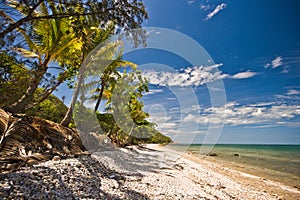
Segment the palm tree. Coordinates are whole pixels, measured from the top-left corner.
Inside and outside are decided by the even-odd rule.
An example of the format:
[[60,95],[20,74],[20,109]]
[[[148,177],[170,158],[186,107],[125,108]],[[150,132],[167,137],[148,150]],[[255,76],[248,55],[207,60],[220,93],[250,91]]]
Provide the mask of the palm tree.
[[[55,85],[44,93],[37,102],[40,102],[53,92],[55,88],[67,78],[71,74],[67,74],[72,70],[65,70],[64,67],[78,68],[76,56],[76,52],[80,51],[82,47],[82,43],[76,36],[71,27],[72,20],[66,19],[47,19],[36,21],[33,25],[31,34],[22,29],[18,29],[22,34],[27,45],[27,49],[17,47],[13,49],[26,58],[30,58],[35,60],[35,65],[32,70],[32,75],[29,81],[28,87],[23,95],[19,100],[8,107],[7,110],[13,113],[18,112],[22,112],[34,106],[33,97],[35,92],[47,71],[51,62],[58,62],[60,67],[64,72],[60,74]],[[50,4],[50,8],[46,6],[43,1],[39,6],[39,12],[34,13],[37,15],[49,15],[49,12],[55,13],[62,12],[57,8]],[[76,59],[71,60],[71,56]]]
[[84,83],[84,79],[89,75],[96,72],[97,70],[97,74],[101,74],[105,70],[106,66],[113,62],[112,57],[115,51],[115,49],[119,47],[120,42],[109,43],[109,38],[114,31],[114,23],[109,23],[106,27],[102,29],[94,27],[93,20],[88,17],[84,17],[77,23],[82,23],[81,27],[84,29],[77,33],[77,37],[81,38],[82,43],[81,58],[81,66],[79,70],[78,78],[77,82],[69,108],[63,120],[59,123],[67,127],[71,121],[74,108],[78,97]]
[[100,86],[99,95],[98,95],[96,104],[95,105],[94,112],[95,114],[98,109],[103,96],[104,89],[105,89],[107,85],[111,85],[113,86],[117,82],[116,78],[120,77],[120,75],[118,71],[121,67],[130,67],[135,70],[137,66],[137,65],[131,62],[127,61],[121,60],[121,51],[119,55],[114,61],[113,59],[112,63],[104,70],[100,79]]

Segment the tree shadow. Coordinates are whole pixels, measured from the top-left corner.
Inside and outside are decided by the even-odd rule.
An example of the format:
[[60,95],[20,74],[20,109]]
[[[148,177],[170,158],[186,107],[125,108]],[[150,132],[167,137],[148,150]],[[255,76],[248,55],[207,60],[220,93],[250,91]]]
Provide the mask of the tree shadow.
[[86,159],[86,157],[80,157],[79,159],[82,164],[84,165],[91,175],[91,176],[100,181],[101,181],[101,178],[99,178],[99,172],[103,178],[108,179],[112,179],[116,181],[118,186],[117,187],[117,192],[121,193],[122,197],[121,198],[117,195],[112,195],[111,193],[107,196],[109,200],[110,199],[143,199],[148,200],[149,198],[148,196],[139,192],[126,187],[126,182],[128,178],[129,177],[133,175],[136,177],[140,177],[139,180],[143,179],[142,178],[142,174],[138,173],[131,173],[119,172],[110,168],[107,167],[101,163],[95,158],[91,157],[91,159]]
[[[61,166],[49,167],[40,165],[32,166],[30,169],[26,168],[22,168],[18,171],[14,172],[0,173],[0,199],[76,199],[149,199],[148,197],[136,191],[128,189],[122,185],[126,179],[126,174],[122,174],[107,168],[100,163],[87,156],[81,156],[77,159],[81,162],[74,165],[69,165],[66,161],[65,164],[69,167],[59,167]],[[116,191],[120,190],[124,194],[122,198],[120,198],[118,194],[110,191],[102,191],[101,186],[106,183],[102,181],[106,179],[114,179],[121,186]],[[80,173],[78,175],[78,168],[80,169]]]

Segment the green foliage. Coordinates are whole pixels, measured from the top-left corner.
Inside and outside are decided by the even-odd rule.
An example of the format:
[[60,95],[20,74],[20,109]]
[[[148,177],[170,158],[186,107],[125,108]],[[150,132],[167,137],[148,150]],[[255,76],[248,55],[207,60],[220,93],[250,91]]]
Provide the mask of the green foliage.
[[131,134],[128,133],[123,131],[117,124],[112,114],[107,113],[103,114],[98,113],[97,116],[100,126],[103,132],[116,144],[120,146],[134,145],[144,143],[169,144],[168,143],[172,142],[171,138],[168,137],[162,134],[158,131],[155,128],[154,124],[149,122],[145,120],[143,125],[138,125],[137,123],[133,129]]
[[172,139],[164,135],[159,132],[157,132],[157,133],[153,135],[150,139],[151,140],[145,141],[149,143],[160,144],[167,144],[172,142]]
[[[52,121],[58,123],[62,120],[68,108],[62,101],[55,96],[51,94],[48,98],[38,105],[34,107],[27,111],[26,110],[26,114],[38,117]],[[42,89],[40,89],[39,88],[38,93],[42,93]]]
[[94,113],[92,109],[87,108],[79,102],[76,102],[74,112],[74,117],[75,121],[69,126],[74,127],[75,127],[80,130],[86,132],[93,132],[102,133],[98,121],[97,121]]
[[19,99],[27,88],[30,77],[28,69],[24,66],[24,64],[18,62],[14,57],[7,54],[3,52],[0,52],[0,107],[4,108],[8,106]]
[[[26,60],[29,64],[30,68],[30,78],[28,82],[28,86],[21,97],[10,105],[9,111],[14,113],[19,112],[23,112],[35,104],[33,97],[36,89],[42,86],[46,89],[45,94],[42,94],[38,101],[42,101],[60,84],[66,80],[70,80],[72,85],[72,80],[78,71],[85,57],[100,43],[109,38],[110,35],[116,32],[115,27],[119,27],[118,31],[139,28],[144,19],[149,18],[142,2],[138,0],[121,0],[117,1],[111,0],[106,1],[94,0],[81,0],[77,1],[71,0],[52,1],[46,0],[34,0],[30,1],[16,0],[13,1],[5,0],[0,2],[3,9],[0,12],[0,49],[10,52],[18,53],[23,57],[19,59]],[[45,77],[49,74],[48,68],[51,62],[57,63],[62,72],[56,77],[51,75],[51,80]],[[136,43],[138,40],[144,41],[141,33],[141,37],[134,38]],[[106,28],[106,32],[101,30]]]
[[128,72],[126,70],[115,79],[115,83],[108,88],[107,89],[110,93],[107,100],[107,110],[111,113],[101,114],[96,114],[101,128],[106,135],[115,143],[120,146],[144,143],[159,143],[164,144],[173,141],[168,137],[163,135],[156,130],[155,124],[147,121],[149,114],[143,111],[144,103],[139,99],[142,97],[142,93],[148,91],[148,82],[144,79],[139,70],[133,69]]
[[[0,99],[0,107],[4,108],[16,101],[21,97],[28,86],[28,84],[30,77],[30,73],[28,69],[21,63],[17,62],[15,58],[5,53],[0,53],[0,94],[1,92]],[[50,95],[47,99],[40,104],[27,111],[26,114],[35,116],[39,117],[56,122],[59,122],[63,117],[67,109],[63,102],[53,95]],[[42,89],[38,89],[35,94],[36,98],[38,96],[45,91]]]

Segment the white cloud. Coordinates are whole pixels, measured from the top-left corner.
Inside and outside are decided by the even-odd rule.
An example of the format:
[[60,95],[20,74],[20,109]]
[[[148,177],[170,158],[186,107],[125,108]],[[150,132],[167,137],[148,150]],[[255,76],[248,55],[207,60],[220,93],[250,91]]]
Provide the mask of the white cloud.
[[[266,63],[264,66],[264,68],[267,68],[272,67],[273,69],[279,67],[283,65],[283,58],[280,56],[277,57],[269,63]],[[288,71],[289,70],[285,69],[281,72],[283,73],[287,73]]]
[[167,98],[166,99],[166,100],[171,101],[177,100],[178,99],[173,97],[169,97]]
[[224,92],[224,89],[215,87],[209,87],[208,89],[214,92]]
[[283,57],[279,56],[275,58],[272,62],[272,68],[276,68],[282,66],[283,65],[282,58]]
[[[274,105],[276,104],[271,105],[267,103],[262,103],[246,105],[242,106],[235,102],[231,102],[220,108],[213,107],[205,109],[198,115],[194,114],[190,114],[186,115],[183,121],[188,122],[198,123],[202,125],[215,124],[219,124],[224,123],[231,126],[247,125],[250,126],[276,126],[283,125],[296,126],[300,124],[294,120],[296,117],[300,117],[300,105],[286,105],[288,104]],[[225,115],[225,121],[222,120]]]
[[211,9],[211,5],[207,5],[201,4],[200,6],[200,10],[204,10],[205,11]]
[[147,91],[144,95],[145,97],[145,95],[149,95],[158,93],[165,92],[161,89],[150,89],[148,93]]
[[196,0],[187,0],[188,5],[190,5],[194,3],[195,3]]
[[248,71],[246,72],[241,72],[236,74],[232,76],[230,76],[230,78],[235,79],[244,79],[252,77],[256,75],[256,74],[257,73]]
[[207,15],[206,20],[209,20],[210,19],[222,10],[226,8],[227,5],[225,3],[221,3],[223,4],[217,5],[217,6],[214,10]]
[[159,127],[161,128],[159,129],[170,129],[171,128],[178,127],[178,124],[171,122],[167,122],[169,123],[161,123]]
[[228,75],[226,74],[222,74],[222,72],[217,69],[219,67],[223,65],[222,62],[221,64],[217,64],[210,66],[205,67],[203,66],[199,66],[191,67],[184,69],[180,71],[165,71],[143,70],[142,72],[144,77],[148,79],[150,84],[158,85],[163,86],[179,86],[183,87],[190,86],[198,86],[221,79],[228,77]]
[[180,109],[180,107],[173,107],[169,109],[171,110],[169,111],[178,110]]
[[[225,74],[217,69],[224,64],[220,63],[215,65],[207,66],[206,67],[202,66],[189,67],[184,69],[180,69],[180,71],[164,71],[146,70],[148,69],[142,71],[143,75],[149,82],[151,84],[162,86],[179,86],[183,87],[190,86],[198,86],[202,85],[218,80],[227,78],[236,79],[244,79],[252,77],[258,73],[248,71],[239,73],[232,75]],[[159,92],[164,92],[161,90],[153,90],[146,94],[151,94]],[[214,91],[224,91],[220,88],[208,88]]]
[[292,90],[290,90],[285,94],[290,95],[296,95],[300,94],[300,91],[298,90],[290,89]]
[[264,68],[267,68],[271,66],[271,64],[270,63],[266,63],[264,66]]

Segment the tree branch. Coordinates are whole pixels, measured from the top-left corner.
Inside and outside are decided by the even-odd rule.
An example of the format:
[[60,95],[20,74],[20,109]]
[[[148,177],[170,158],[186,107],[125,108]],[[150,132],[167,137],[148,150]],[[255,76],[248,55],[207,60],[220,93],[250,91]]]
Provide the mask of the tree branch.
[[4,31],[0,32],[0,38],[2,38],[7,34],[11,32],[15,29],[19,27],[25,23],[26,22],[30,21],[32,17],[32,14],[34,11],[44,0],[39,0],[36,5],[33,6],[30,10],[27,16],[15,22],[10,24]]
[[[4,38],[3,37],[10,32],[19,27],[27,22],[35,20],[44,19],[53,19],[66,18],[74,16],[79,17],[79,16],[83,16],[96,15],[103,14],[103,12],[90,12],[88,13],[61,13],[49,15],[43,16],[32,16],[31,14],[19,20],[14,23],[11,23],[4,31],[0,32],[0,37]],[[108,11],[113,10],[113,8],[112,8],[105,10]]]
[[45,100],[51,93],[52,95],[52,93],[60,84],[66,80],[67,76],[67,71],[65,71],[62,76],[55,85],[51,88],[45,91],[38,100],[27,106],[25,110],[27,111],[28,110],[39,104]]

